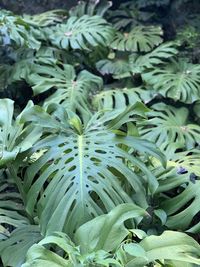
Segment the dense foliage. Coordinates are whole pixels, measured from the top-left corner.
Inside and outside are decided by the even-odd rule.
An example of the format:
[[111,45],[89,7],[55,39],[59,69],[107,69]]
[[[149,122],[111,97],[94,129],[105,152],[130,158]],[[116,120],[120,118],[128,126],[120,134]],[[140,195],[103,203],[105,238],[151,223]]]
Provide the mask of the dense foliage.
[[199,148],[200,142],[200,65],[191,50],[198,46],[198,30],[195,25],[178,29],[175,40],[167,40],[162,25],[153,23],[151,18],[155,16],[146,6],[165,6],[170,1],[131,1],[121,4],[117,10],[111,10],[112,3],[106,0],[81,2],[70,10],[55,10],[40,14],[19,16],[5,10],[0,10],[0,198],[0,254],[3,267],[62,267],[90,267],[97,266],[118,267],[171,266],[200,266],[200,248],[198,236],[200,232],[200,152]]

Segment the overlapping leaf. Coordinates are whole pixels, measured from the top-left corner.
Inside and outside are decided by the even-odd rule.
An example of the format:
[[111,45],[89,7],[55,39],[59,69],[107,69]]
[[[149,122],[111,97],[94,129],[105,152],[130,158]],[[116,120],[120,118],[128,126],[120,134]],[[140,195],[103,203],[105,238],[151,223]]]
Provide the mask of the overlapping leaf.
[[150,263],[156,264],[157,261],[162,262],[167,265],[167,263],[171,263],[170,267],[171,266],[175,267],[177,262],[181,262],[183,264],[181,265],[190,264],[186,266],[193,266],[193,264],[199,264],[200,262],[199,256],[200,256],[199,244],[193,239],[185,234],[177,232],[169,231],[165,231],[162,235],[158,236],[151,235],[143,239],[139,244],[139,248],[134,244],[130,244],[128,249],[125,246],[125,250],[128,250],[127,253],[128,263],[122,266],[130,267],[134,266],[137,267],[141,267],[145,266]]
[[[68,109],[81,115],[85,121],[91,113],[89,109],[89,101],[88,101],[90,93],[102,87],[102,80],[100,77],[96,76],[85,70],[81,71],[76,77],[76,75],[74,67],[70,65],[64,64],[62,68],[56,65],[50,66],[40,66],[40,68],[27,77],[29,81],[32,85],[33,90],[36,95],[44,92],[54,87],[56,90],[52,95],[45,100],[44,106],[47,106],[52,103],[61,104]],[[37,64],[34,69],[37,69]]]
[[15,160],[16,156],[20,153],[25,151],[32,147],[35,141],[39,139],[40,135],[40,131],[30,125],[26,126],[25,123],[20,121],[21,116],[26,110],[32,106],[31,101],[27,106],[22,113],[18,116],[13,123],[14,102],[9,99],[1,99],[0,102],[0,167],[3,167]]
[[110,46],[114,49],[121,51],[144,52],[148,52],[151,51],[154,47],[159,45],[162,41],[162,37],[163,32],[161,28],[156,26],[136,26],[128,33],[123,33],[118,32],[114,38]]
[[2,11],[1,9],[0,16],[0,27],[1,25],[0,34],[0,43],[4,45],[8,45],[12,44],[19,47],[27,47],[35,49],[39,49],[39,48],[41,44],[39,40],[36,39],[32,31],[33,30],[29,24],[21,17],[19,16],[15,16],[12,12],[6,11]]
[[[44,150],[43,155],[35,161],[27,168],[24,181],[24,189],[27,195],[26,210],[30,215],[34,213],[36,208],[39,216],[43,232],[52,232],[56,230],[62,230],[68,233],[72,234],[74,230],[83,223],[96,216],[110,210],[118,204],[132,201],[126,192],[121,186],[121,182],[125,179],[135,193],[141,189],[142,181],[148,184],[149,190],[153,193],[157,187],[157,182],[139,158],[129,154],[127,150],[123,150],[120,145],[128,146],[139,153],[158,157],[162,161],[162,156],[153,144],[137,137],[120,135],[116,135],[113,131],[119,129],[121,125],[134,120],[134,116],[143,116],[143,105],[140,109],[137,105],[128,108],[122,111],[120,110],[106,113],[102,116],[100,112],[91,117],[87,125],[83,126],[79,118],[73,115],[71,119],[66,120],[67,116],[63,110],[61,114],[57,111],[56,118],[53,122],[51,117],[38,108],[34,109],[30,114],[26,114],[26,120],[34,120],[34,123],[43,125],[45,128],[49,128],[53,134],[45,135],[38,144],[34,146],[34,151]],[[133,168],[137,166],[145,175],[144,180],[139,177]],[[130,161],[132,168],[129,168],[125,161]]]
[[87,50],[93,47],[100,45],[105,46],[110,43],[113,37],[114,31],[112,27],[103,19],[99,16],[91,16],[85,15],[79,18],[75,17],[71,17],[68,19],[66,24],[57,25],[53,28],[47,30],[47,34],[52,44],[60,48],[67,49],[71,48],[74,49],[80,49]]
[[103,91],[95,96],[93,102],[94,106],[98,108],[98,110],[105,109],[111,109],[109,110],[116,109],[123,109],[127,107],[129,105],[133,105],[137,102],[141,100],[137,93],[137,88],[129,88],[119,89],[115,88],[117,89]]
[[21,226],[12,232],[11,236],[6,240],[0,242],[0,253],[3,264],[3,266],[8,267],[18,267],[22,266],[22,265],[25,260],[26,254],[28,250],[33,244],[38,242],[42,237],[40,233],[39,227],[37,225],[33,225],[27,224],[28,225]]
[[[154,111],[149,112],[149,120],[146,121],[140,131],[143,137],[147,139],[147,140],[151,140],[155,142],[159,147],[165,150],[170,146],[172,150],[178,148],[184,148],[189,149],[194,148],[196,144],[200,143],[200,127],[197,125],[190,122],[188,117],[189,113],[188,109],[183,107],[181,108],[176,108],[168,105],[162,104],[158,104],[154,106]],[[179,147],[173,147],[175,142]]]
[[80,17],[87,14],[87,15],[92,16],[97,15],[103,17],[107,11],[112,5],[112,1],[102,0],[104,1],[96,1],[90,0],[86,2],[84,1],[79,1],[77,5],[71,8],[69,12],[70,16],[73,16]]
[[[163,263],[175,267],[177,263],[187,264],[187,266],[192,266],[200,263],[200,255],[199,244],[193,239],[185,234],[171,231],[165,231],[161,236],[147,236],[144,232],[140,230],[140,236],[143,240],[138,243],[122,240],[128,236],[129,232],[124,226],[124,222],[128,219],[134,218],[145,215],[144,210],[132,204],[125,204],[117,207],[107,214],[100,216],[81,226],[77,231],[75,235],[75,244],[69,238],[69,237],[62,233],[55,233],[47,237],[29,249],[27,261],[22,267],[30,267],[34,264],[36,267],[43,266],[77,266],[92,266],[90,265],[106,266],[133,267],[131,266],[142,267],[150,264]],[[56,253],[55,246],[64,252],[63,255]],[[133,233],[139,231],[138,229],[132,229]],[[76,246],[77,242],[80,246]]]
[[151,72],[143,73],[142,77],[148,84],[152,85],[154,89],[164,96],[171,98],[177,101],[181,101],[187,103],[192,103],[200,98],[200,92],[199,88],[200,84],[200,64],[194,64],[188,63],[183,60],[179,61],[172,61],[172,63],[164,66],[160,68],[153,69]]

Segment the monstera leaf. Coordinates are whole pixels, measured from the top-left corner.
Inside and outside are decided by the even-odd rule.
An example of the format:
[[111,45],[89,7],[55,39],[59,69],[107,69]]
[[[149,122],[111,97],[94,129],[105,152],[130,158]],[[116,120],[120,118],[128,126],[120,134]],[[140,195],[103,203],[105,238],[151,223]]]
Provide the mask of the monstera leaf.
[[144,55],[141,55],[137,53],[130,54],[127,59],[127,57],[123,58],[118,57],[118,55],[115,55],[114,59],[104,59],[97,62],[96,65],[97,69],[104,75],[107,74],[112,74],[114,79],[119,79],[129,77],[136,74],[141,74],[143,73],[150,68],[152,68],[156,66],[157,65],[163,64],[165,63],[167,59],[171,58],[178,53],[177,49],[175,48],[175,44],[172,42],[168,42],[170,43],[166,43],[162,44],[156,48],[152,51]]
[[99,109],[97,110],[106,109],[111,109],[109,110],[116,109],[121,109],[125,108],[129,105],[133,105],[137,102],[142,100],[140,98],[137,94],[137,89],[133,88],[126,88],[122,89],[116,89],[103,91],[95,96],[93,101],[93,105]]
[[84,1],[79,1],[77,5],[71,8],[69,12],[70,16],[74,16],[79,17],[86,15],[92,16],[97,15],[103,17],[107,11],[112,5],[112,1],[102,0],[104,1],[96,1],[90,0],[86,2]]
[[[118,130],[122,125],[135,120],[140,116],[144,116],[144,108],[142,104],[141,109],[137,103],[136,106],[131,106],[124,110],[103,113],[101,112],[95,114],[86,125],[82,125],[81,120],[74,114],[69,113],[70,119],[63,109],[56,107],[55,119],[43,111],[39,107],[35,107],[30,114],[26,114],[26,120],[32,120],[33,124],[40,125],[46,129],[43,137],[34,147],[33,151],[43,151],[43,154],[26,169],[24,181],[24,189],[26,196],[26,210],[32,217],[36,207],[43,233],[57,230],[63,230],[71,235],[75,229],[83,223],[98,215],[110,210],[117,205],[126,202],[133,202],[121,185],[126,181],[135,192],[141,190],[143,182],[148,185],[150,192],[153,193],[157,187],[157,182],[139,157],[134,156],[121,146],[129,147],[138,153],[143,155],[157,157],[164,162],[162,155],[153,144],[138,137],[126,136]],[[145,174],[142,180],[137,174],[136,169],[140,170]],[[47,135],[47,128],[49,128],[49,134]],[[131,167],[131,169],[127,164],[127,160]]]
[[[102,84],[102,80],[100,77],[96,76],[85,70],[81,71],[76,77],[76,75],[74,67],[70,65],[64,64],[62,68],[56,65],[52,66],[40,66],[37,72],[32,74],[28,76],[29,81],[32,85],[33,90],[35,95],[42,93],[52,88],[58,89],[49,97],[45,101],[44,106],[47,106],[52,103],[62,104],[62,106],[66,107],[72,111],[77,112],[82,115],[83,118],[87,118],[90,114],[88,97],[89,99],[89,93],[96,89],[101,88]],[[37,65],[34,67],[37,68]]]
[[19,193],[13,180],[3,172],[3,169],[0,173],[0,240],[2,240],[6,239],[10,236],[10,232],[12,232],[13,228],[15,228],[26,225],[28,222],[28,220],[24,214],[24,207],[23,203],[22,198]]
[[171,58],[178,53],[178,49],[177,51],[176,46],[173,42],[167,42],[163,44],[162,44],[156,48],[152,51],[144,55],[139,55],[135,53],[130,55],[129,57],[129,61],[130,71],[133,73],[143,73],[146,69],[151,68],[157,65],[163,64],[167,59]]
[[20,121],[22,114],[26,112],[32,105],[30,101],[22,113],[17,117],[15,121],[13,121],[14,103],[11,99],[1,99],[0,102],[0,168],[5,166],[15,160],[16,157],[19,153],[24,152],[31,148],[35,141],[39,139],[40,135],[40,131],[30,125],[26,126],[25,123]]
[[128,33],[121,34],[123,33],[118,32],[116,35],[113,40],[111,44],[111,47],[116,50],[122,51],[143,52],[147,52],[151,51],[154,47],[159,45],[162,41],[162,37],[161,37],[163,33],[161,28],[160,27],[152,26],[136,26]]
[[39,227],[35,225],[31,225],[29,220],[26,214],[25,209],[23,203],[23,194],[19,189],[19,193],[13,178],[13,174],[3,170],[0,174],[0,238],[0,254],[3,266],[8,267],[6,266],[13,267],[20,266],[24,261],[27,251],[33,244],[41,239]]
[[200,150],[196,149],[191,149],[193,150],[188,150],[183,152],[175,153],[170,159],[169,157],[168,166],[178,167],[177,168],[183,167],[184,171],[189,173],[190,174],[195,174],[196,176],[200,176],[200,171],[198,165],[198,163],[200,159]]
[[140,10],[138,7],[138,3],[131,1],[127,1],[127,2],[120,4],[119,8],[117,10],[113,10],[109,12],[109,21],[111,21],[117,29],[130,29],[137,25],[139,25],[143,22],[145,22],[149,20],[154,14],[151,12]]
[[174,143],[180,146],[177,148],[185,148],[190,149],[194,147],[196,143],[200,143],[199,133],[200,135],[200,128],[197,124],[190,123],[189,118],[189,110],[184,107],[180,108],[176,108],[168,105],[162,104],[158,104],[154,106],[154,111],[149,112],[149,118],[144,124],[141,128],[141,132],[142,136],[148,140],[153,140],[161,149],[165,150],[169,148],[174,149]]
[[29,24],[21,17],[19,16],[15,16],[12,12],[4,10],[0,10],[0,23],[1,27],[0,32],[0,43],[4,45],[8,45],[12,44],[17,46],[20,47],[28,47],[34,49],[39,49],[41,44],[41,42],[37,40],[33,34],[32,35],[32,30],[33,30]]
[[200,84],[200,65],[188,63],[182,60],[177,61],[173,60],[171,64],[166,65],[160,68],[152,69],[154,70],[141,74],[145,82],[153,86],[154,89],[164,96],[167,97],[187,103],[192,103],[200,98],[199,88]]
[[24,15],[23,18],[28,24],[33,26],[36,27],[45,27],[57,24],[57,23],[61,23],[64,19],[67,14],[68,13],[64,10],[52,10],[40,14],[32,15]]
[[[150,102],[153,98],[157,96],[157,94],[152,90],[148,89],[144,87],[122,88],[116,88],[116,87],[113,89],[114,86],[111,86],[111,90],[109,87],[107,90],[103,91],[93,97],[93,105],[96,109],[100,110],[105,109],[111,109],[109,110],[116,109],[123,109],[130,105],[132,105],[139,101],[140,102],[141,101],[146,104],[146,103]],[[147,108],[146,112],[150,111]]]
[[166,225],[171,229],[177,229],[186,230],[192,233],[198,233],[200,228],[200,224],[198,219],[196,219],[200,211],[199,204],[199,181],[200,173],[198,168],[200,157],[200,150],[195,149],[182,152],[174,153],[167,162],[167,168],[160,167],[160,163],[154,165],[153,172],[159,182],[159,186],[156,191],[159,200],[158,199],[159,207],[165,211],[168,217],[167,218]]
[[27,224],[28,225],[21,226],[12,232],[9,238],[5,240],[0,242],[0,253],[3,264],[3,266],[8,267],[20,267],[25,260],[26,254],[29,248],[34,244],[40,241],[42,237],[40,233],[39,227],[37,225],[33,225]]
[[52,29],[47,29],[47,33],[48,37],[53,45],[55,45],[60,48],[67,49],[71,48],[76,49],[87,50],[93,47],[100,45],[105,46],[110,43],[113,37],[114,31],[112,27],[103,19],[99,16],[91,16],[85,15],[79,18],[75,17],[71,17],[68,19],[66,24],[61,24],[51,28]]
[[200,210],[199,206],[200,196],[200,189],[199,191],[200,184],[199,180],[193,182],[189,181],[181,193],[180,193],[175,196],[165,200],[160,205],[162,209],[164,209],[168,216],[168,218],[166,224],[170,229],[175,229],[188,230],[188,232],[197,233],[199,232],[200,228],[200,224],[199,222],[191,224],[191,223],[195,216],[196,215],[198,214]]
[[107,74],[112,74],[114,79],[119,79],[131,76],[130,71],[131,71],[128,60],[122,59],[108,60],[110,59],[105,59],[98,61],[96,64],[96,66],[99,72],[104,75]]

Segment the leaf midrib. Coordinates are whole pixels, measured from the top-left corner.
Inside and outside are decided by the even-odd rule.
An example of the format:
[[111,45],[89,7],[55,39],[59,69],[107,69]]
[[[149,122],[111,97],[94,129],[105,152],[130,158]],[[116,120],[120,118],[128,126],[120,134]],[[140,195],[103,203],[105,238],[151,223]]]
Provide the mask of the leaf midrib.
[[79,168],[80,176],[79,174],[80,188],[80,196],[82,205],[83,207],[83,198],[84,200],[83,195],[84,197],[83,188],[83,178],[84,180],[83,175],[83,135],[78,135],[78,147],[79,163]]

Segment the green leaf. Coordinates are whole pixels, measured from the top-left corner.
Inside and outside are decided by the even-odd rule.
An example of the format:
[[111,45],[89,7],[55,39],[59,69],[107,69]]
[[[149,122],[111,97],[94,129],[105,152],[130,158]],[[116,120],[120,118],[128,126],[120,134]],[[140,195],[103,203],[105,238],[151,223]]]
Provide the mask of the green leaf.
[[0,242],[0,253],[2,261],[5,267],[7,266],[16,267],[20,267],[25,260],[26,254],[28,250],[34,243],[38,242],[41,238],[39,227],[36,225],[26,225],[18,228],[12,232],[11,236],[7,239],[3,241]]
[[151,85],[157,91],[165,97],[169,97],[176,101],[181,101],[185,103],[192,103],[200,98],[199,88],[200,84],[200,65],[196,64],[192,64],[182,60],[177,61],[173,60],[170,64],[165,65],[159,68],[154,69],[146,73],[143,73],[142,76],[145,82]]
[[124,223],[127,219],[135,218],[147,215],[145,211],[139,207],[131,203],[129,204],[122,204],[115,208],[106,215],[102,215],[88,222],[83,225],[76,231],[75,236],[75,242],[80,245],[81,251],[84,253],[95,251],[102,249],[109,252],[115,250],[126,236],[128,235],[129,231],[125,228]]
[[[65,231],[71,235],[76,228],[85,222],[112,209],[119,204],[132,201],[121,185],[125,180],[134,192],[139,192],[142,187],[142,182],[148,185],[151,193],[155,192],[158,184],[154,177],[139,157],[129,154],[128,150],[124,150],[119,146],[124,145],[143,155],[157,157],[163,162],[163,156],[153,144],[137,137],[130,136],[116,135],[113,131],[118,129],[124,124],[133,120],[135,114],[139,114],[135,106],[130,107],[125,110],[121,110],[105,113],[101,115],[101,112],[94,115],[87,124],[82,126],[82,133],[74,128],[73,124],[67,129],[61,125],[70,125],[70,120],[66,120],[67,117],[59,117],[61,113],[56,114],[57,121],[60,122],[60,130],[56,127],[54,132],[51,120],[49,131],[47,128],[48,121],[46,121],[45,128],[45,134],[32,150],[31,153],[43,151],[42,156],[32,163],[25,171],[24,188],[26,195],[26,210],[32,217],[36,207],[43,233],[47,231],[49,233],[56,230]],[[142,181],[133,168],[141,170],[145,175]],[[38,125],[40,118],[38,113],[38,119],[36,123]],[[130,164],[131,168],[126,164],[127,160]]]
[[125,33],[123,34],[119,32],[116,34],[111,44],[111,48],[121,51],[143,52],[147,52],[151,51],[154,47],[160,45],[158,44],[162,43],[162,38],[163,32],[161,28],[156,26],[135,26],[129,33]]
[[30,15],[26,15],[28,14],[23,15],[23,17],[24,21],[30,25],[34,26],[35,27],[45,27],[54,25],[58,23],[62,22],[67,14],[66,10],[58,9],[56,10],[51,10],[40,14]]
[[137,257],[145,257],[145,251],[140,245],[132,243],[127,243],[129,244],[124,244],[123,248],[125,252],[132,256]]
[[140,132],[143,137],[154,142],[164,151],[169,150],[174,150],[178,148],[173,145],[176,144],[180,148],[191,149],[195,147],[196,143],[200,142],[200,126],[197,125],[189,121],[189,111],[186,107],[179,108],[175,108],[175,107],[163,104],[158,104],[151,107],[155,110],[149,112],[149,119],[141,123],[141,128]]
[[112,74],[114,79],[119,79],[123,78],[128,77],[130,76],[130,72],[131,70],[128,61],[124,59],[118,59],[112,60],[104,59],[102,60],[101,60],[96,63],[96,67],[101,74],[103,75],[108,74]]
[[74,67],[65,63],[62,68],[56,65],[52,66],[35,66],[35,72],[29,75],[28,78],[29,81],[32,86],[33,91],[35,95],[45,92],[52,88],[57,90],[52,94],[45,100],[44,105],[46,107],[52,103],[61,105],[74,112],[81,114],[83,119],[87,120],[91,113],[89,109],[89,94],[96,89],[100,89],[102,86],[102,80],[100,77],[96,76],[85,70],[81,71],[78,75],[76,75]]
[[180,229],[184,230],[188,229],[188,232],[193,232],[193,230],[190,230],[190,224],[195,215],[200,211],[199,203],[200,199],[200,191],[199,189],[200,185],[200,181],[196,180],[194,183],[190,181],[185,187],[182,192],[173,197],[163,200],[161,204],[160,205],[162,208],[167,214],[168,218],[166,224],[170,229]]
[[70,16],[83,17],[81,16],[88,14],[86,15],[92,16],[97,15],[103,17],[107,11],[112,5],[112,2],[107,0],[97,1],[90,0],[86,2],[82,1],[78,2],[79,3],[75,6],[71,8],[69,12]]
[[46,30],[46,33],[52,44],[60,48],[67,49],[71,49],[69,48],[75,49],[88,50],[93,47],[100,45],[105,46],[110,43],[113,37],[114,31],[112,27],[103,19],[99,16],[91,16],[85,15],[79,18],[77,17],[71,17],[68,19],[66,24],[61,24]]
[[33,32],[34,30],[22,17],[14,15],[12,12],[5,10],[1,10],[0,13],[0,23],[1,27],[0,34],[0,41],[3,45],[7,45],[11,44],[15,46],[15,45],[19,47],[28,47],[34,49],[39,49],[41,45],[41,42],[35,37]]
[[178,52],[178,50],[174,47],[176,47],[175,43],[171,42],[166,42],[160,45],[152,51],[144,55],[139,55],[135,53],[130,55],[129,58],[129,66],[130,70],[133,74],[140,73],[142,74],[145,73],[146,69],[155,67],[157,65],[164,64],[167,59],[174,57]]
[[162,235],[158,236],[149,236],[143,239],[139,244],[145,252],[145,258],[142,253],[142,257],[136,257],[128,262],[125,266],[128,267],[142,267],[157,260],[164,260],[165,264],[169,259],[173,262],[172,266],[176,267],[176,261],[181,261],[182,265],[188,262],[189,263],[200,264],[200,247],[198,243],[192,238],[183,233],[176,232],[170,231],[165,231]]
[[[123,109],[130,105],[133,105],[137,103],[135,102],[140,102],[141,100],[139,93],[142,89],[134,88],[125,88],[121,89],[115,88],[116,89],[102,91],[98,94],[94,96],[93,103],[94,106],[98,108],[98,110],[105,109],[111,109],[109,110],[116,109]],[[146,109],[145,111],[146,113],[150,110]]]
[[33,105],[30,101],[26,107],[21,114],[20,114],[13,123],[14,102],[9,99],[0,99],[0,168],[13,161],[14,161],[18,154],[27,150],[32,147],[33,144],[39,139],[40,135],[40,131],[38,128],[34,128],[30,125],[26,126],[25,122],[21,122],[20,119],[23,113],[24,113]]

